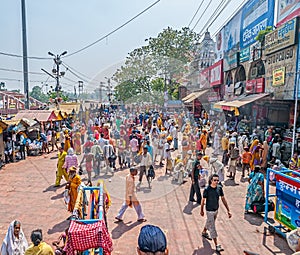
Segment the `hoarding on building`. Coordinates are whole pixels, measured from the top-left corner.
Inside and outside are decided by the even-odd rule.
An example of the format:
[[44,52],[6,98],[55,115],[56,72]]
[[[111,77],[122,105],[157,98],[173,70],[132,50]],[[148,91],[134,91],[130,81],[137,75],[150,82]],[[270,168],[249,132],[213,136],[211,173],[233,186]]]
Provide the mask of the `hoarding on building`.
[[240,38],[240,33],[241,15],[241,11],[239,11],[224,27],[224,42],[223,46],[224,48],[224,52],[232,51],[235,52],[239,50]]
[[237,53],[231,53],[233,54],[228,53],[224,53],[223,68],[224,71],[228,71],[238,67],[239,63],[239,52],[235,52]]
[[265,36],[265,51],[266,55],[267,55],[295,44],[296,42],[297,22],[297,18],[295,18],[287,22],[275,30]]
[[224,48],[223,49],[224,37],[224,28],[222,28],[216,35],[216,42],[215,47],[216,59],[217,61],[221,59],[223,59],[224,53],[223,54]]
[[210,73],[209,78],[210,86],[212,86],[219,85],[223,83],[223,60],[221,60],[209,67]]
[[245,62],[250,60],[250,47],[245,47],[247,48],[241,49],[240,54],[240,62]]
[[273,70],[273,84],[271,85],[276,86],[281,86],[285,84],[285,67],[283,67]]
[[287,21],[291,19],[300,15],[300,1],[298,0],[280,0],[278,1],[277,12],[277,27],[281,25]]
[[[274,93],[275,99],[284,100],[294,100],[294,89],[296,73],[297,53],[297,46],[293,45],[285,49],[278,51],[267,56],[266,61],[265,67],[266,73],[265,75],[266,79],[266,93]],[[279,68],[285,67],[285,75],[284,84],[281,86],[274,86],[273,81],[273,74],[274,70],[281,69]]]
[[261,30],[265,30],[269,26],[273,26],[274,20],[274,0],[250,0],[242,7],[241,12],[241,17],[240,40],[240,48],[242,49],[246,47],[255,42],[255,38]]

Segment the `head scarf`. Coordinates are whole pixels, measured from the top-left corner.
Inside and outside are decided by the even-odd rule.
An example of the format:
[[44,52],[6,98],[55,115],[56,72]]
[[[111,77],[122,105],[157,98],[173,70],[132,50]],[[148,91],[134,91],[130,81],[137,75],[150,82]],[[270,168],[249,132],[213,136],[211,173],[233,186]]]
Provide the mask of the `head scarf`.
[[67,155],[73,155],[74,153],[74,152],[73,148],[69,148],[67,153],[69,154]]
[[167,246],[167,242],[166,237],[162,230],[159,227],[151,225],[146,225],[141,228],[141,230],[138,239],[138,243],[139,249],[143,252],[153,252],[151,253],[160,252],[158,251],[163,252],[166,250]]
[[14,240],[17,238],[14,235],[14,226],[15,220],[11,222],[9,226],[1,247],[1,251],[0,254],[5,254],[12,255],[17,249],[23,255],[28,246],[28,243],[23,232],[22,228],[20,228],[19,239],[20,243],[16,242],[15,244]]

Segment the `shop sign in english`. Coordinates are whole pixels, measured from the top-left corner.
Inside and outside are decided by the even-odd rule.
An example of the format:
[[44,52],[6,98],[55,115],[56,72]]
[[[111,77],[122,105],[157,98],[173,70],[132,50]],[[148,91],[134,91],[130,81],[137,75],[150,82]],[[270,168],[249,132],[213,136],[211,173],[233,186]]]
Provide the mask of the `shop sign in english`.
[[296,35],[298,18],[295,18],[287,22],[275,30],[271,32],[265,36],[265,52],[267,55],[285,48],[295,44],[296,42]]
[[272,86],[281,86],[285,84],[285,67],[283,67],[273,70],[273,82]]

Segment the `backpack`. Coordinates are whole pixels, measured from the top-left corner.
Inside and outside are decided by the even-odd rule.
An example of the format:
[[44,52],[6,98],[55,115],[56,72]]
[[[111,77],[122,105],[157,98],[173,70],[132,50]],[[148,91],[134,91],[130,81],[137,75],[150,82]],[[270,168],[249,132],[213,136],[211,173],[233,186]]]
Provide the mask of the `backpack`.
[[154,167],[151,165],[149,168],[147,177],[150,178],[155,179],[155,174]]
[[100,151],[98,147],[97,146],[96,151],[95,157],[96,161],[103,161],[104,159],[104,157],[102,153],[100,153]]

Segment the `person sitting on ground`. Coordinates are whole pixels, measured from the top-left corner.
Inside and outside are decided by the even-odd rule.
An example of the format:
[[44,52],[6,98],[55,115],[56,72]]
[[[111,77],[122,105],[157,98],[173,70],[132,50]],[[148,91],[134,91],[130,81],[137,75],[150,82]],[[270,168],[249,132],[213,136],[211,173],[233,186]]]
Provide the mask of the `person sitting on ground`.
[[36,230],[33,230],[31,234],[31,239],[32,243],[25,252],[25,254],[23,255],[55,255],[50,245],[45,242],[43,242],[43,237],[41,228]]
[[146,225],[141,228],[140,233],[138,237],[138,242],[137,253],[140,255],[167,255],[168,253],[167,242],[166,237],[162,230],[158,227],[153,225]]
[[264,197],[264,175],[258,171],[260,171],[261,167],[258,165],[254,167],[254,171],[251,172],[249,176],[249,184],[247,190],[246,200],[245,207],[245,213],[248,213],[248,211],[251,207],[251,204],[254,202],[261,201]]
[[17,254],[19,255],[23,255],[28,246],[28,244],[24,234],[21,228],[21,224],[19,221],[15,220],[10,223],[9,227],[2,244],[0,254],[3,255],[13,255]]
[[[69,228],[70,227],[66,228],[64,232],[60,235],[57,241],[52,242],[52,245],[56,247],[55,251],[55,255],[65,255],[66,253],[66,245],[68,233]],[[62,240],[63,242],[63,243],[61,246],[60,244]]]

